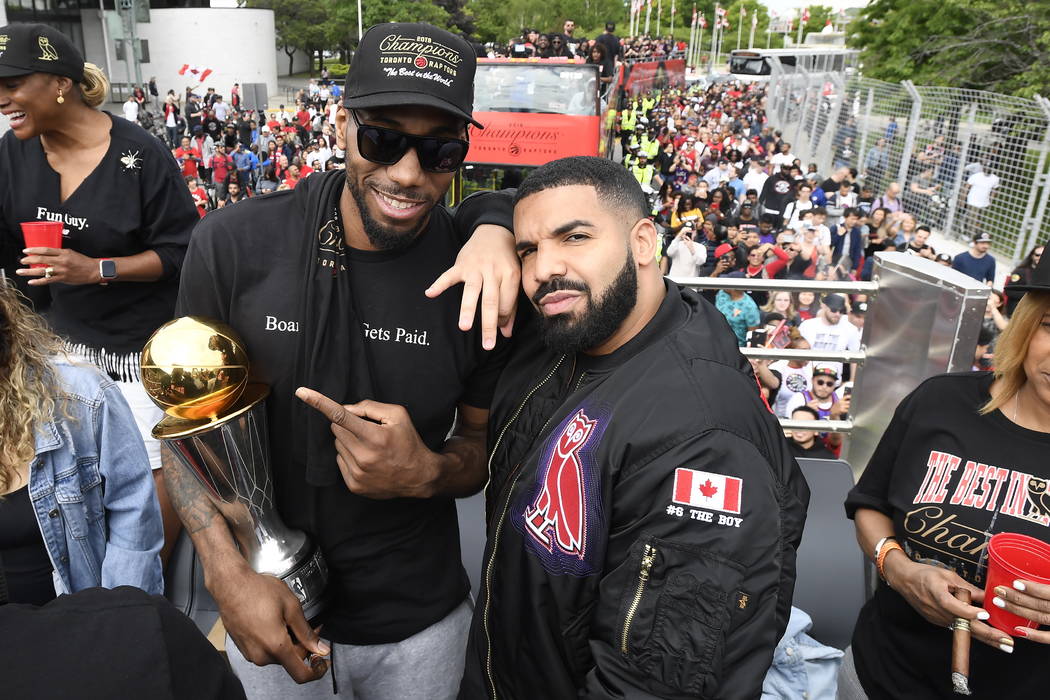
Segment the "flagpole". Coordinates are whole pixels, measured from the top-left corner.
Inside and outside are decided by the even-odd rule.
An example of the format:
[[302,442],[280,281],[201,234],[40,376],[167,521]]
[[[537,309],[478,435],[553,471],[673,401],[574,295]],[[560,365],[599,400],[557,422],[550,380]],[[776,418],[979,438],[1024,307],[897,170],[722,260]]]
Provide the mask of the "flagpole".
[[796,42],[797,45],[801,46],[802,42],[803,27],[805,23],[805,18],[804,20],[806,10],[803,10],[800,16]]
[[694,7],[694,12],[690,26],[689,44],[687,54],[687,66],[695,68],[694,56],[696,40],[696,24],[697,24],[695,11]]
[[743,18],[745,15],[745,10],[743,6],[741,6],[740,10],[740,17],[738,25],[738,34],[737,49],[738,51],[741,47]]
[[716,52],[717,48],[717,39],[719,31],[720,23],[719,5],[716,4],[715,10],[714,21],[712,29],[712,36],[711,51],[709,65],[709,71],[713,70],[713,69],[717,56]]
[[749,43],[748,48],[750,49],[754,48],[754,36],[758,21],[757,10],[756,13],[752,15],[752,19],[751,28],[749,36]]
[[656,24],[656,35],[660,37],[661,31],[662,9],[662,0],[658,0],[658,12]]
[[672,0],[671,8],[670,27],[670,34],[672,39],[672,43],[674,43],[674,26],[676,11],[675,0]]

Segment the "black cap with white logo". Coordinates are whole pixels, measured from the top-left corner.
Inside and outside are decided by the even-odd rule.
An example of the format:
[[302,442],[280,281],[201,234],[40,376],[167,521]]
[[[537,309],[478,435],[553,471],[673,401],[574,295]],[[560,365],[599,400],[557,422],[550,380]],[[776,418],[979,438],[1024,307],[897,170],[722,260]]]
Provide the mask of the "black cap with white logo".
[[65,35],[52,27],[41,24],[11,24],[0,28],[0,77],[14,77],[38,72],[68,77],[78,83],[84,80],[84,59],[81,53]]
[[345,82],[343,105],[348,108],[362,108],[404,105],[422,105],[434,107],[465,119],[479,128],[484,127],[472,118],[474,77],[476,68],[476,58],[471,46],[462,38],[426,23],[387,23],[373,26],[367,30],[361,40]]

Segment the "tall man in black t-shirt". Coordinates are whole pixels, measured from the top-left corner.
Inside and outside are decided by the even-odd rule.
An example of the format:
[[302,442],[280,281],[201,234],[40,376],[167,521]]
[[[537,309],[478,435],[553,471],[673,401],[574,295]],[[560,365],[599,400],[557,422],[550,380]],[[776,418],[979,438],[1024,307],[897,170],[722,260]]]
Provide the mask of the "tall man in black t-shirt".
[[[325,675],[329,650],[340,698],[443,698],[455,695],[469,620],[468,582],[460,562],[455,497],[475,492],[486,479],[485,444],[489,402],[502,364],[502,350],[482,351],[495,345],[497,306],[508,317],[518,282],[512,236],[504,229],[476,233],[468,246],[489,251],[486,263],[507,273],[500,294],[483,281],[482,331],[460,332],[471,327],[481,274],[464,273],[461,234],[482,223],[510,223],[508,199],[488,194],[506,205],[486,221],[472,198],[452,216],[440,203],[466,153],[466,129],[471,117],[475,58],[465,40],[426,24],[387,24],[374,27],[362,38],[337,117],[338,145],[346,151],[346,171],[312,175],[292,190],[255,198],[211,214],[197,228],[189,249],[177,313],[215,317],[236,329],[245,340],[254,378],[271,386],[267,406],[275,507],[287,525],[306,531],[320,547],[329,568],[328,607],[313,624],[323,624],[325,641],[308,624],[293,593],[277,578],[254,573],[237,550],[226,524],[195,481],[174,465],[165,469],[173,499],[203,561],[206,583],[218,603],[227,632],[229,659],[251,698],[315,697],[327,684],[295,687]],[[466,281],[464,306],[437,293],[458,281]]]
[[614,61],[620,57],[622,53],[622,47],[619,39],[614,33],[616,25],[612,22],[607,22],[605,26],[605,31],[596,38],[597,42],[602,44],[605,48],[607,58]]

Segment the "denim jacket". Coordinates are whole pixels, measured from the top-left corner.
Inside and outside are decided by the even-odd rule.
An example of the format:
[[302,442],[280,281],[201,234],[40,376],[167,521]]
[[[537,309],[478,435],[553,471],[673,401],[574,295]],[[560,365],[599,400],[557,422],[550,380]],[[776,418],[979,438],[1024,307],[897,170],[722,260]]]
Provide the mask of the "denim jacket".
[[761,700],[835,700],[837,689],[837,678],[843,655],[843,651],[821,644],[806,633],[813,627],[810,615],[792,605],[789,621],[785,633],[774,651],[773,662],[763,682]]
[[29,495],[54,571],[55,590],[59,595],[99,586],[110,588],[130,584],[152,594],[163,593],[163,579],[159,553],[164,539],[161,516],[147,453],[132,414],[117,384],[90,365],[75,365],[58,359],[54,361],[65,401],[65,410],[73,419],[66,419],[61,401],[57,402],[54,420],[36,427],[35,456],[30,468]]

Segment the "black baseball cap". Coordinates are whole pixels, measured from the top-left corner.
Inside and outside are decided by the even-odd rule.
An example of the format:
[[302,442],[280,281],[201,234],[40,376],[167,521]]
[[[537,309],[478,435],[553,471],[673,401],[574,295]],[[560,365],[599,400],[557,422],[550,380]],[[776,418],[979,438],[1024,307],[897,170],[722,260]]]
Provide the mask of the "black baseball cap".
[[846,312],[846,304],[845,299],[842,295],[836,294],[826,294],[822,300],[822,302],[830,311],[837,312]]
[[9,77],[20,76],[38,72],[67,77],[78,83],[84,80],[84,57],[65,35],[52,27],[42,24],[11,24],[0,28],[0,77]]
[[1040,292],[1050,292],[1050,256],[1044,255],[1033,270],[1028,283],[1019,285],[1012,285],[1007,288],[1008,293],[1020,292],[1023,293],[1031,291]]
[[478,128],[485,128],[472,118],[474,79],[477,64],[474,52],[465,39],[426,23],[384,23],[369,28],[361,39],[358,50],[346,78],[342,105],[348,108],[363,108],[408,105],[423,105],[433,107],[463,118]]

